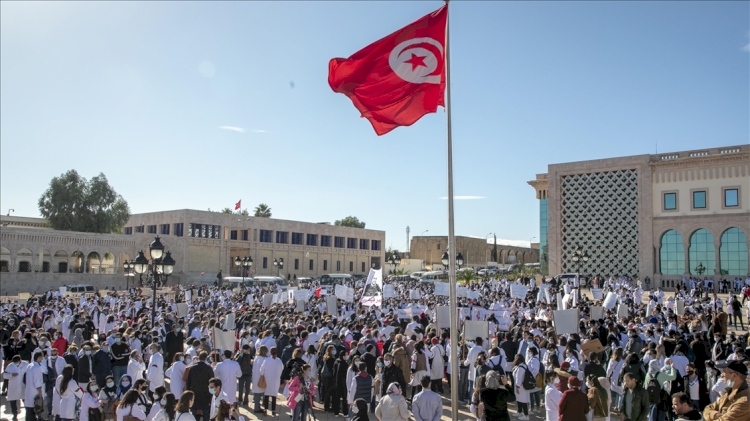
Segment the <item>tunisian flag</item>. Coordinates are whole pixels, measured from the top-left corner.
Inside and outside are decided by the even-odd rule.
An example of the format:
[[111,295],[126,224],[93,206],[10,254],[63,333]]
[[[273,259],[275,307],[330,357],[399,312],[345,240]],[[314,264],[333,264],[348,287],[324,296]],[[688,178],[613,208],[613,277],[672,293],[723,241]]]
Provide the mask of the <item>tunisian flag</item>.
[[235,204],[235,210],[239,210],[241,207],[241,200],[239,201]]
[[354,53],[349,59],[335,58],[329,62],[329,84],[334,92],[341,93],[350,98],[363,117],[368,119],[378,135],[382,135],[399,126],[410,126],[425,114],[436,112],[439,105],[444,106],[445,75],[444,62],[445,33],[448,8],[444,6],[436,11]]

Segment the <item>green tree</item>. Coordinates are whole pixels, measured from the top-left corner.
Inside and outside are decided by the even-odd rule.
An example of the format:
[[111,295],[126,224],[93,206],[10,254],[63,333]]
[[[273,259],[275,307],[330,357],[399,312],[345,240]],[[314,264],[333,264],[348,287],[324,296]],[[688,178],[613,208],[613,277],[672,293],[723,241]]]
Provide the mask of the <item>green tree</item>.
[[466,284],[471,284],[476,277],[476,274],[473,269],[467,269],[461,271],[457,273],[457,280]]
[[393,249],[389,247],[386,251],[385,254],[385,264],[389,264],[390,261],[392,256],[395,254],[401,255],[397,249]]
[[49,222],[52,228],[58,230],[105,233],[119,233],[130,217],[130,210],[127,203],[109,184],[105,175],[101,173],[89,181],[82,177],[73,169],[66,173],[52,179],[49,188],[43,193],[38,202],[40,212]]
[[249,213],[247,209],[242,209],[239,214],[243,216],[249,216]]
[[224,214],[230,214],[234,213],[234,211],[227,207],[225,208],[223,208],[220,212]]
[[335,220],[334,225],[338,226],[342,226],[360,228],[365,228],[365,222],[360,220],[356,217],[352,216],[348,216],[340,220]]
[[272,216],[271,209],[268,205],[261,203],[254,210],[254,216],[257,217],[269,218]]

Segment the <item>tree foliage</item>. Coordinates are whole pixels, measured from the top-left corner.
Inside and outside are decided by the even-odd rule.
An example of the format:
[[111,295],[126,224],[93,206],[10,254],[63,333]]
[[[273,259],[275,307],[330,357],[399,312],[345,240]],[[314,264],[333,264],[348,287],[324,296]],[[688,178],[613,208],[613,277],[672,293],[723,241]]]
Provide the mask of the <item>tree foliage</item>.
[[254,216],[257,217],[269,218],[272,216],[271,209],[268,205],[261,203],[254,210]]
[[467,284],[471,284],[475,279],[477,275],[476,274],[473,269],[468,268],[468,269],[457,272],[457,281],[460,282]]
[[357,217],[353,216],[348,216],[340,220],[336,220],[333,225],[340,226],[360,228],[365,228],[365,221],[360,221]]
[[231,214],[235,212],[231,209],[227,207],[224,207],[220,212],[224,214]]
[[105,175],[101,173],[90,180],[81,177],[75,170],[71,170],[66,173],[52,179],[49,187],[39,199],[38,204],[40,212],[49,222],[53,229],[74,231],[104,233],[119,233],[130,217],[130,210],[127,203],[109,184]]

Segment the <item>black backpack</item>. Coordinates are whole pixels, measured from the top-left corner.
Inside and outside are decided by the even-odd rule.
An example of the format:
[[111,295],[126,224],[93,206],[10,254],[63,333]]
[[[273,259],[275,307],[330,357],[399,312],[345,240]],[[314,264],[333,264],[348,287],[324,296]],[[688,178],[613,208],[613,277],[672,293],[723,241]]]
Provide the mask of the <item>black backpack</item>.
[[536,381],[530,370],[526,364],[522,364],[524,365],[519,365],[519,367],[524,369],[524,376],[522,384],[523,388],[527,390],[532,390],[536,388]]
[[656,404],[661,409],[665,409],[669,401],[669,396],[667,392],[660,386],[656,378],[651,378],[648,383],[646,390],[648,394],[650,404]]
[[502,354],[499,355],[499,361],[496,365],[490,360],[492,359],[488,360],[488,364],[492,364],[491,369],[500,374],[504,375],[505,373],[503,366],[503,358]]

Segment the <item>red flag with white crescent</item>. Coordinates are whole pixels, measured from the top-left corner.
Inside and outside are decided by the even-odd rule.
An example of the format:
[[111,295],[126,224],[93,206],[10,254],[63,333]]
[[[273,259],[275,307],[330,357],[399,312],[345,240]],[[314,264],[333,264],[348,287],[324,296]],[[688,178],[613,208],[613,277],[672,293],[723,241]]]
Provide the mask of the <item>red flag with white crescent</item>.
[[370,121],[377,135],[382,135],[399,126],[409,126],[426,114],[436,112],[439,106],[444,106],[444,94],[446,83],[444,66],[447,14],[447,5],[360,50],[348,58],[335,58],[329,61],[329,84],[334,91],[348,96],[362,116]]

